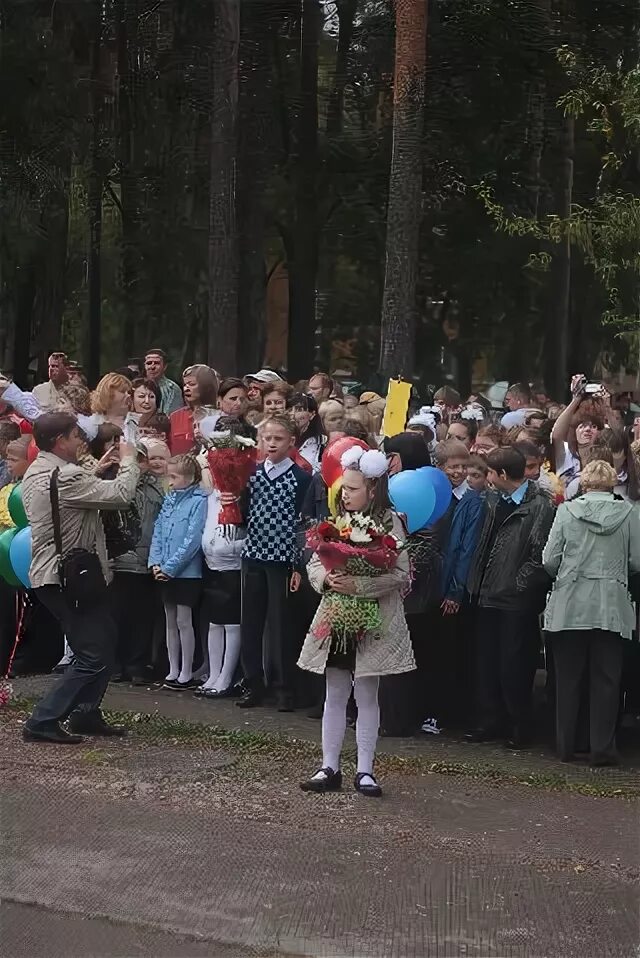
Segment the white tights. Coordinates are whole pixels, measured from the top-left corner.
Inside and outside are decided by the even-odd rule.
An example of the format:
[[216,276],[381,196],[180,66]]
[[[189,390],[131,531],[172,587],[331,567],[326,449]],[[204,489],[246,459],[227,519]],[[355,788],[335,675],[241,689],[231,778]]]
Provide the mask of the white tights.
[[241,625],[224,625],[210,624],[208,634],[209,677],[203,688],[209,690],[224,691],[231,685],[240,655],[241,631]]
[[[357,759],[357,772],[372,776],[379,726],[380,714],[378,700],[379,677],[375,676],[359,677],[352,681],[352,674],[347,670],[328,667],[326,671],[326,696],[323,715],[322,728],[323,766],[338,771],[340,767],[340,759],[346,727],[346,711],[353,684],[358,713],[356,724]],[[366,779],[364,784],[371,783]]]
[[190,607],[164,601],[166,624],[166,639],[169,662],[169,672],[165,680],[172,681],[178,680],[183,683],[191,681],[193,673],[193,660],[195,648],[195,637],[192,618],[192,611]]

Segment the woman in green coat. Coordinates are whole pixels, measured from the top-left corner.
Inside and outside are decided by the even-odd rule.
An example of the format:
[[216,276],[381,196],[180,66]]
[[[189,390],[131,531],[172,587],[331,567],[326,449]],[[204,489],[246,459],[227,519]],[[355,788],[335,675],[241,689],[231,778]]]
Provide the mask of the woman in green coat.
[[581,475],[582,496],[560,506],[543,553],[544,568],[555,579],[545,612],[545,630],[552,635],[552,646],[556,675],[556,744],[561,760],[570,761],[574,756],[576,728],[584,672],[588,669],[591,765],[598,766],[617,764],[615,737],[623,656],[623,639],[630,639],[635,625],[635,615],[628,589],[629,574],[640,570],[640,511],[637,505],[615,498],[612,491],[618,480],[615,470],[606,462],[597,460],[587,465]]

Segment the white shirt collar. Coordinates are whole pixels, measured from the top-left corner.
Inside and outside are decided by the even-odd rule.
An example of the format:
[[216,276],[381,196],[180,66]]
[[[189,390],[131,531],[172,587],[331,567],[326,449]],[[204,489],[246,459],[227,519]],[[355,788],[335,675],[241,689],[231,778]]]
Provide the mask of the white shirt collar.
[[452,490],[455,497],[458,501],[464,496],[469,489],[468,481],[465,479],[460,485]]
[[268,457],[264,463],[264,469],[269,479],[274,480],[283,474],[293,465],[293,460],[289,457],[276,464],[272,463]]

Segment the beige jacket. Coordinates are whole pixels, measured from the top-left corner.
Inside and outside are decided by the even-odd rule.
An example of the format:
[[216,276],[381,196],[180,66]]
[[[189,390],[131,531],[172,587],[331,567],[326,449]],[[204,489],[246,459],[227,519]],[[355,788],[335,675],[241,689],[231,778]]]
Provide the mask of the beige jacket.
[[47,411],[55,410],[58,406],[60,397],[59,391],[51,381],[47,381],[34,387],[32,395],[42,410]]
[[[365,639],[356,652],[355,677],[376,676],[408,672],[416,667],[404,610],[402,594],[410,582],[409,559],[406,552],[402,552],[394,569],[387,573],[374,577],[353,576],[357,596],[378,599],[382,624],[382,635],[380,639]],[[325,671],[330,645],[329,641],[321,642],[313,635],[313,629],[323,610],[323,599],[302,649],[298,664],[301,669],[321,674]],[[315,554],[306,567],[310,583],[315,590],[322,594],[327,572]],[[398,517],[394,516],[392,533],[402,541],[405,537],[404,529]]]
[[66,463],[52,453],[41,452],[27,471],[22,483],[22,494],[26,513],[32,528],[32,559],[30,577],[33,588],[59,584],[58,561],[55,549],[50,494],[50,478],[54,468],[59,468],[58,489],[63,554],[75,547],[97,552],[107,581],[111,580],[100,510],[123,509],[134,499],[140,469],[134,459],[123,459],[116,479],[102,480],[90,474],[81,465]]

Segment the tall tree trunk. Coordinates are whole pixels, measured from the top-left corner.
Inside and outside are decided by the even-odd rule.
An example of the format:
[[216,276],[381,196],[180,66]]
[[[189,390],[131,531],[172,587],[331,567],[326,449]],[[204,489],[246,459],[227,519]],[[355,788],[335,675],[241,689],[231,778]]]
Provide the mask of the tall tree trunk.
[[310,375],[313,361],[316,319],[316,282],[318,258],[317,173],[318,111],[318,54],[321,20],[320,0],[302,0],[300,56],[300,100],[295,133],[295,215],[293,242],[288,260],[289,288],[288,374],[291,382]]
[[209,363],[227,375],[236,370],[238,300],[238,258],[236,216],[236,141],[238,90],[239,0],[214,0],[215,12],[213,54],[213,99],[211,127],[209,229]]
[[385,281],[382,310],[380,372],[387,376],[411,376],[414,366],[419,233],[421,217],[422,177],[421,150],[425,91],[427,0],[396,0],[396,26],[393,139],[387,223]]
[[124,306],[123,347],[124,357],[129,358],[134,354],[136,345],[136,325],[140,321],[138,221],[138,203],[133,152],[133,74],[135,69],[137,37],[137,0],[116,0],[116,28],[118,83],[118,151],[120,174],[121,232],[121,280]]
[[95,33],[91,51],[91,149],[88,196],[89,214],[89,289],[88,302],[89,314],[87,348],[87,372],[90,383],[96,383],[100,374],[101,344],[101,254],[103,179],[101,168],[100,143],[102,104],[103,97],[100,67],[101,62],[102,14],[99,8],[96,13]]
[[[548,386],[551,395],[563,396],[566,391],[569,375],[568,365],[571,300],[571,241],[568,234],[554,247],[552,270],[553,307],[550,311],[550,321],[549,340],[553,347],[549,352],[551,363]],[[561,143],[561,163],[558,193],[557,210],[559,218],[568,222],[571,212],[573,196],[575,135],[575,122],[573,117],[566,116],[563,123]]]
[[238,339],[237,350],[237,370],[255,369],[262,363],[265,332],[266,295],[266,275],[264,245],[264,217],[263,199],[269,169],[273,161],[273,99],[271,91],[270,54],[272,32],[270,10],[262,0],[244,0],[241,9],[238,164],[238,189],[237,200],[239,247]]
[[327,109],[326,131],[328,136],[336,138],[342,131],[345,91],[347,76],[348,56],[353,35],[355,16],[359,0],[336,0],[339,28],[335,67]]

